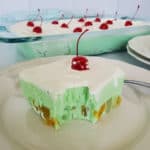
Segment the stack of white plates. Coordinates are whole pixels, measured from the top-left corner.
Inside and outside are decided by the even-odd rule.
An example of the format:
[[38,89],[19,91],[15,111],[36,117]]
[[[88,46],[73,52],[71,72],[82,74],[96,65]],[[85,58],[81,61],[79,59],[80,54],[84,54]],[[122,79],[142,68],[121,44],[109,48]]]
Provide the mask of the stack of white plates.
[[149,65],[150,65],[150,35],[146,35],[144,36],[139,36],[132,39],[128,42],[127,49],[128,53],[135,58],[140,61]]

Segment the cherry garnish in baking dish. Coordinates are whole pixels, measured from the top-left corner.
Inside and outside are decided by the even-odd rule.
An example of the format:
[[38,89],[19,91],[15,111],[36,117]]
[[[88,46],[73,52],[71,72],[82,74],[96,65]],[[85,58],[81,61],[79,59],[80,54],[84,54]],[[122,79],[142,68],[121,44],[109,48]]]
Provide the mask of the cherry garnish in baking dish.
[[79,42],[82,36],[88,31],[90,30],[86,29],[85,31],[81,33],[81,34],[77,40],[76,49],[76,56],[72,58],[71,64],[71,68],[74,70],[80,71],[89,70],[88,63],[88,59],[86,57],[82,56],[78,56],[78,50]]
[[85,17],[82,17],[77,21],[83,23],[83,21],[84,23],[87,17],[88,10],[87,8],[84,16]]
[[113,21],[117,20],[117,18],[118,12],[116,10],[114,20],[108,20],[107,19],[106,24],[111,25],[113,24]]
[[109,27],[107,23],[102,23],[99,27],[99,29],[104,30],[110,29],[109,28]]
[[38,33],[42,33],[42,30],[41,26],[37,26],[33,28],[33,32]]
[[40,14],[39,15],[40,11],[39,13],[40,10],[38,8],[38,13],[34,20],[32,20],[28,21],[26,25],[29,27],[34,27],[34,21],[38,18]]
[[108,20],[107,19],[106,24],[112,25],[113,23],[113,21],[112,20]]
[[101,22],[101,20],[98,13],[97,14],[97,15],[94,21],[95,22]]
[[42,33],[42,25],[43,19],[41,15],[40,14],[40,9],[38,9],[38,13],[37,18],[41,18],[40,19],[41,22],[39,26],[34,26],[33,30],[32,31],[39,34],[40,33]]
[[[60,22],[57,20],[53,20],[51,23],[54,25],[58,25],[59,23]],[[62,19],[64,19],[64,14],[60,14],[62,15],[60,16],[59,20]]]
[[95,20],[93,21],[97,22],[101,22],[101,19],[99,18],[95,18]]
[[92,26],[93,25],[92,21],[86,21],[84,24],[84,26]]
[[61,26],[61,28],[69,28],[68,24],[64,23],[62,23]]
[[81,27],[78,27],[74,28],[73,32],[75,33],[78,32],[82,32],[82,28]]
[[106,24],[111,25],[115,22],[113,21],[116,21],[117,20],[118,12],[119,11],[115,11],[114,19],[110,20],[110,19],[106,21]]
[[84,22],[86,20],[83,18],[81,18],[77,21],[80,22]]
[[72,16],[69,22],[67,23],[63,23],[61,24],[61,28],[69,28],[69,25],[72,21],[74,17]]
[[58,20],[53,20],[51,23],[55,25],[59,24]]
[[28,21],[27,24],[28,27],[33,27],[34,25],[33,21]]
[[140,5],[138,3],[136,11],[131,20],[126,20],[124,24],[127,28],[127,26],[132,26],[133,24],[132,20],[135,19],[136,16],[140,8]]
[[[107,22],[104,22],[100,24],[99,29],[102,30],[107,30],[109,27]],[[101,16],[102,19],[104,16],[104,11],[103,9]]]
[[132,26],[133,24],[131,20],[126,20],[124,25],[127,26]]

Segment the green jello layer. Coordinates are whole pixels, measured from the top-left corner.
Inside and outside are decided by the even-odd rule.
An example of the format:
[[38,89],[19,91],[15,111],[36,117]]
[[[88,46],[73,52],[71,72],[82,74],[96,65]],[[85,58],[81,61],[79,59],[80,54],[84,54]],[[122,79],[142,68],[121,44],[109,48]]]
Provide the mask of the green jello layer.
[[[136,36],[142,35],[146,35],[150,34],[150,30],[149,26],[133,26],[132,28],[116,29],[104,31],[97,32],[93,32],[86,34],[86,35],[80,42],[79,48],[80,50],[80,55],[94,55],[108,52],[120,50],[124,50],[126,45],[129,40]],[[75,54],[76,52],[76,42],[79,35],[77,34],[68,34],[64,35],[56,36],[51,36],[48,38],[37,39],[37,41],[29,42],[22,42],[17,44],[17,49],[19,53],[20,53],[27,58],[33,58],[44,57],[60,55],[66,55]]]
[[117,86],[114,85],[113,81],[110,82],[98,91],[97,94],[91,94],[88,87],[79,87],[66,89],[63,93],[59,93],[55,94],[48,91],[43,90],[36,86],[31,83],[22,80],[20,81],[23,92],[25,96],[29,101],[32,106],[34,107],[37,112],[40,112],[44,119],[50,124],[54,125],[55,129],[59,127],[67,121],[74,119],[82,119],[87,120],[93,123],[97,121],[101,116],[102,115],[110,111],[112,107],[114,107],[118,102],[119,104],[120,100],[119,96],[121,95],[121,91],[123,83],[123,78],[119,78]]

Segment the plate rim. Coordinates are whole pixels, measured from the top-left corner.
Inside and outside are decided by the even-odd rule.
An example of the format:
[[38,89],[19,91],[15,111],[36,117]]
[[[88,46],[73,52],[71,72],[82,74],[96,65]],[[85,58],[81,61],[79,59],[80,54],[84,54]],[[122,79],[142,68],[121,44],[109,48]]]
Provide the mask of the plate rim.
[[[137,42],[135,41],[143,39],[141,40],[146,40],[144,39],[148,37],[150,40],[150,35],[149,34],[147,35],[140,35],[135,37],[128,41],[128,46],[136,53],[144,57],[145,57],[145,58],[150,60],[150,56],[148,56],[141,52],[144,52],[140,50],[141,49],[135,48],[134,44],[135,46]],[[133,44],[133,42],[134,42],[134,43]]]
[[[39,59],[32,60],[28,62],[29,61],[25,62],[22,62],[12,66],[13,67],[10,67],[3,71],[0,71],[0,77],[4,76],[4,78],[6,73],[6,78],[8,74],[11,73],[13,74],[13,72],[11,72],[12,70],[17,69],[20,67],[22,67],[22,65],[25,65],[30,66],[30,64],[35,62],[36,63],[40,61],[40,60],[45,63],[46,62],[48,62],[50,58],[51,61],[66,57],[66,56],[55,56],[56,57],[41,58],[37,58]],[[146,70],[139,67],[137,67],[133,65],[127,64],[127,63],[116,60],[112,60],[105,58],[97,57],[96,55],[97,59],[107,60],[111,62],[115,62],[117,63],[119,62],[123,64],[132,67],[130,68],[134,68],[141,71],[146,71],[147,75],[150,75],[150,72],[149,72]],[[71,57],[69,56],[67,56],[67,57]],[[0,134],[1,136],[1,131]],[[0,142],[1,144],[1,140]],[[72,54],[71,56],[72,57]]]
[[128,45],[126,46],[128,54],[138,60],[142,62],[143,63],[148,64],[146,65],[150,65],[150,60],[149,62],[150,58],[145,58],[147,57],[143,56],[133,49]]

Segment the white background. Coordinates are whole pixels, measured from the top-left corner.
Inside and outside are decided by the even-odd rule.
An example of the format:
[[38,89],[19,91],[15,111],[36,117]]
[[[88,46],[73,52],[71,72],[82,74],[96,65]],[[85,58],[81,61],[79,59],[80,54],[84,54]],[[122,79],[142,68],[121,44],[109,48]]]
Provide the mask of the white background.
[[105,14],[114,14],[118,6],[120,16],[121,15],[127,15],[132,17],[135,12],[136,8],[138,3],[140,3],[141,7],[139,12],[138,13],[137,17],[141,18],[150,19],[150,10],[149,12],[150,6],[150,0],[0,0],[0,14],[2,14],[18,10],[27,10],[41,8],[49,8],[49,9],[53,8],[57,8],[67,10],[74,12],[79,12],[84,13],[86,8],[90,9],[89,10],[89,14],[92,13],[102,13],[103,9],[105,12]]

